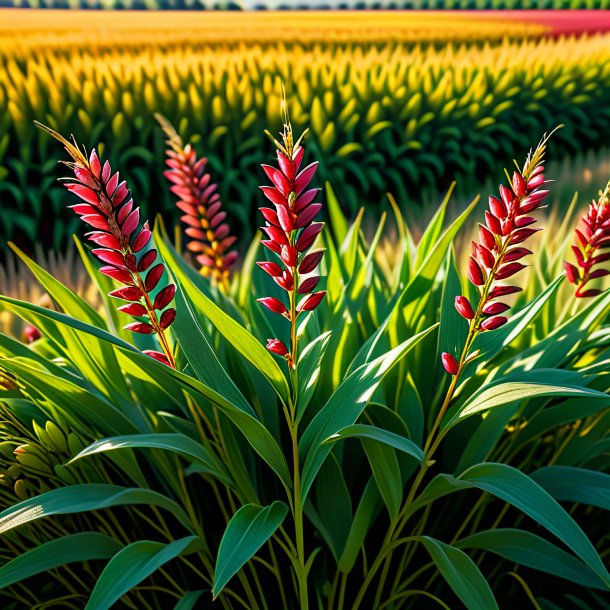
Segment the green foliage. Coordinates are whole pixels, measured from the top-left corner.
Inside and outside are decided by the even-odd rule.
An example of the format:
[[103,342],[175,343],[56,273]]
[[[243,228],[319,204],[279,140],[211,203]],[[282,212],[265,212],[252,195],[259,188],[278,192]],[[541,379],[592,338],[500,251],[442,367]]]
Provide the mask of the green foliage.
[[[530,273],[531,288],[516,296],[509,324],[479,337],[480,356],[468,365],[440,430],[438,451],[430,452],[431,430],[441,408],[447,383],[439,363],[442,350],[462,342],[464,321],[454,317],[452,298],[462,287],[454,246],[471,221],[470,210],[450,221],[446,198],[416,246],[401,215],[385,218],[369,234],[363,213],[350,222],[329,189],[330,224],[318,240],[325,249],[326,299],[300,322],[300,358],[294,371],[262,348],[266,339],[287,329],[253,300],[274,290],[263,272],[253,271],[251,261],[263,256],[256,242],[227,293],[213,286],[180,258],[160,225],[155,232],[155,242],[177,286],[178,319],[169,333],[178,368],[174,370],[143,354],[128,335],[111,332],[115,325],[21,253],[30,270],[53,296],[58,312],[2,295],[0,308],[39,327],[43,337],[28,346],[0,333],[0,549],[0,592],[7,610],[53,602],[67,608],[108,608],[117,602],[127,607],[188,609],[211,604],[223,608],[418,608],[425,604],[486,609],[521,603],[526,590],[544,608],[566,608],[577,595],[584,607],[599,608],[609,601],[610,578],[603,553],[608,509],[609,329],[610,292],[576,305],[558,274],[562,255],[542,247]],[[563,244],[566,236],[553,234],[547,240]],[[97,271],[82,248],[92,274]]]

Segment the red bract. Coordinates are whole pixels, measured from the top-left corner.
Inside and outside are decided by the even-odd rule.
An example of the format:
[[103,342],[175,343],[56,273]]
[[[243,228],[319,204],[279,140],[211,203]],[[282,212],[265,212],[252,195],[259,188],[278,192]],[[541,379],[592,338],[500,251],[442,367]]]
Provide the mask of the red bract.
[[452,375],[456,375],[459,369],[459,365],[455,357],[448,353],[443,352],[441,358],[443,366],[448,373]]
[[155,115],[168,137],[166,150],[168,170],[163,173],[171,184],[170,191],[178,197],[177,206],[184,214],[181,219],[186,226],[185,233],[190,239],[187,244],[187,249],[195,254],[197,262],[201,265],[200,272],[227,290],[231,271],[238,258],[238,252],[230,249],[236,243],[236,237],[231,235],[229,226],[225,221],[227,213],[222,210],[222,205],[216,184],[212,183],[210,174],[205,171],[207,158],[198,158],[190,144],[184,144],[180,136],[166,119],[160,115]]
[[65,164],[74,171],[74,178],[65,182],[66,188],[86,203],[73,206],[74,211],[88,224],[97,229],[85,235],[98,246],[91,251],[105,264],[98,270],[126,286],[110,292],[110,296],[130,302],[119,307],[119,311],[137,318],[126,329],[142,334],[157,334],[164,353],[148,352],[151,356],[174,367],[172,354],[163,331],[175,320],[176,310],[168,306],[175,295],[175,286],[170,284],[162,288],[154,299],[150,293],[157,287],[165,271],[163,263],[152,264],[157,260],[156,250],[143,251],[152,239],[147,222],[139,229],[140,218],[139,209],[135,208],[130,192],[125,182],[121,182],[118,172],[113,174],[109,161],[101,162],[96,151],[92,150],[88,158],[79,148],[51,129],[40,126],[62,143],[73,161]]
[[293,140],[292,128],[283,102],[284,126],[280,142],[272,138],[277,148],[277,167],[266,165],[261,166],[273,185],[260,188],[273,207],[262,207],[261,212],[266,222],[262,229],[268,239],[261,241],[277,258],[273,261],[262,261],[258,263],[288,295],[285,303],[273,297],[257,299],[268,309],[285,317],[291,324],[291,341],[290,350],[277,339],[269,340],[266,349],[285,358],[291,367],[295,367],[297,354],[296,320],[301,313],[314,310],[325,296],[325,291],[314,291],[320,279],[318,275],[308,275],[316,270],[323,256],[323,251],[309,251],[324,225],[314,221],[322,206],[314,201],[320,189],[306,190],[316,171],[318,163],[314,162],[304,168],[301,167],[304,156],[304,149],[301,143],[304,133],[295,144]]
[[[543,163],[547,139],[546,135],[535,150],[530,152],[522,169],[515,171],[509,185],[499,185],[499,197],[489,196],[489,209],[485,211],[485,225],[480,225],[478,242],[472,243],[472,255],[468,260],[467,274],[470,281],[476,288],[479,294],[479,301],[475,309],[464,295],[456,297],[455,306],[459,314],[469,321],[469,331],[460,361],[464,363],[469,361],[468,356],[476,335],[482,331],[492,331],[504,325],[508,319],[501,314],[511,309],[508,303],[497,300],[504,296],[520,291],[520,287],[497,283],[513,277],[526,267],[521,260],[532,252],[520,245],[539,230],[529,226],[537,221],[528,215],[540,206],[550,191],[541,189],[545,183]],[[444,353],[442,357],[443,366],[450,374],[459,376],[459,366],[453,357]]]
[[584,289],[590,280],[606,276],[610,273],[608,269],[599,268],[600,264],[610,260],[610,252],[599,253],[599,251],[610,247],[610,180],[604,191],[600,193],[598,200],[591,203],[588,210],[582,217],[578,227],[575,231],[575,243],[572,247],[576,260],[576,265],[565,261],[565,269],[568,281],[576,286],[575,296],[579,299],[599,295],[602,291],[594,288]]

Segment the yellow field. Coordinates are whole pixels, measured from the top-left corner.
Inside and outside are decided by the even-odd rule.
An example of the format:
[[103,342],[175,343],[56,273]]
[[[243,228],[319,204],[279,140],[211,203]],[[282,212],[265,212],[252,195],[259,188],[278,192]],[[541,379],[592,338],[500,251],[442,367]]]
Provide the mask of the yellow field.
[[57,11],[0,9],[0,52],[6,52],[7,46],[19,55],[34,47],[40,49],[51,47],[84,46],[91,44],[133,46],[183,43],[188,41],[194,44],[212,43],[297,42],[303,44],[310,42],[402,42],[496,40],[506,37],[517,38],[537,36],[549,30],[547,26],[510,20],[494,14],[473,19],[471,15],[374,12],[351,12],[335,13],[310,11],[283,13],[266,12],[248,13],[150,11],[146,12],[118,11]]
[[[544,132],[563,122],[567,126],[552,141],[558,151],[592,150],[606,143],[610,122],[610,34],[561,38],[538,36],[543,26],[499,20],[497,13],[472,20],[472,15],[404,13],[245,13],[125,12],[4,10],[0,12],[0,201],[18,214],[6,216],[0,231],[9,237],[17,229],[35,233],[51,208],[61,215],[65,202],[51,186],[60,151],[32,122],[41,120],[63,133],[73,133],[89,147],[100,145],[126,171],[138,198],[163,208],[163,138],[151,116],[159,111],[175,123],[184,139],[196,136],[201,151],[208,156],[230,211],[246,223],[258,195],[256,165],[268,157],[268,143],[262,131],[278,129],[281,83],[287,84],[291,115],[296,129],[310,128],[309,147],[321,163],[322,175],[338,187],[343,205],[353,211],[363,202],[382,203],[388,190],[404,203],[456,180],[465,185],[497,169],[499,161],[523,154]],[[35,175],[41,191],[35,193],[28,176]]]

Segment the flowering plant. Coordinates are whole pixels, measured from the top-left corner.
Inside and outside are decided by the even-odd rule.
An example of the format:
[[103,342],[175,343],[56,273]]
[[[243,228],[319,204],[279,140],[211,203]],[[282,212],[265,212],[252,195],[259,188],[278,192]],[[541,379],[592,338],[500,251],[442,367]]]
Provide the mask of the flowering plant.
[[[604,561],[604,511],[610,508],[607,448],[608,386],[607,377],[609,292],[593,295],[570,313],[557,314],[563,274],[540,286],[533,300],[517,289],[530,283],[520,260],[539,260],[532,213],[548,196],[543,168],[546,137],[490,203],[468,266],[469,285],[462,285],[453,245],[477,201],[451,222],[447,218],[448,194],[416,245],[396,202],[389,198],[394,226],[387,232],[388,214],[382,214],[372,238],[365,232],[362,213],[348,221],[330,187],[324,193],[309,186],[317,176],[315,163],[305,166],[302,139],[294,141],[287,111],[276,149],[277,166],[262,166],[270,183],[261,188],[273,207],[263,207],[265,241],[255,241],[235,275],[200,274],[174,249],[161,223],[153,230],[141,221],[126,186],[94,152],[89,155],[55,133],[70,154],[74,178],[67,187],[79,200],[74,209],[92,229],[93,253],[103,264],[99,269],[79,243],[83,261],[101,290],[105,311],[95,310],[24,254],[18,253],[58,306],[58,312],[2,295],[0,307],[39,330],[28,345],[0,334],[0,500],[0,527],[6,560],[0,567],[0,589],[15,607],[57,604],[67,608],[196,608],[421,608],[423,604],[493,610],[502,598],[514,605],[528,597],[537,607],[567,607],[577,593],[580,607],[603,607],[610,588],[610,575]],[[169,174],[188,217],[211,222],[220,209],[204,193],[202,165],[181,143]],[[604,198],[585,222],[583,261],[605,243]],[[128,302],[120,310],[136,318],[126,332],[116,327],[115,297]],[[145,339],[158,340],[161,351],[141,348]],[[40,580],[41,587],[22,586],[32,576]],[[224,239],[215,232],[204,245]],[[324,211],[328,224],[314,220]]]

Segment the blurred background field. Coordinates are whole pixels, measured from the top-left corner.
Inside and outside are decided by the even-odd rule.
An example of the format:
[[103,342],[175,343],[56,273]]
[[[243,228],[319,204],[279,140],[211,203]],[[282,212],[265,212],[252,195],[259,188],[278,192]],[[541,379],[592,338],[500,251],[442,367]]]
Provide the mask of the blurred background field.
[[139,204],[173,222],[177,217],[164,181],[164,138],[153,118],[153,112],[163,112],[210,162],[209,166],[244,245],[251,236],[261,179],[258,165],[272,154],[262,130],[279,128],[280,82],[287,83],[293,121],[298,130],[310,126],[309,148],[321,164],[320,178],[331,182],[344,208],[352,213],[364,203],[375,215],[387,207],[386,193],[391,192],[416,225],[429,216],[452,180],[457,180],[456,206],[492,189],[502,177],[501,169],[557,124],[566,124],[553,140],[549,176],[558,179],[553,205],[567,205],[577,189],[584,200],[593,196],[608,176],[610,115],[610,12],[357,12],[178,12],[48,11],[4,9],[0,14],[0,234],[32,253],[35,246],[62,251],[68,247],[78,219],[67,210],[68,198],[56,181],[62,150],[32,125],[36,118],[92,147],[98,145],[127,177]]

